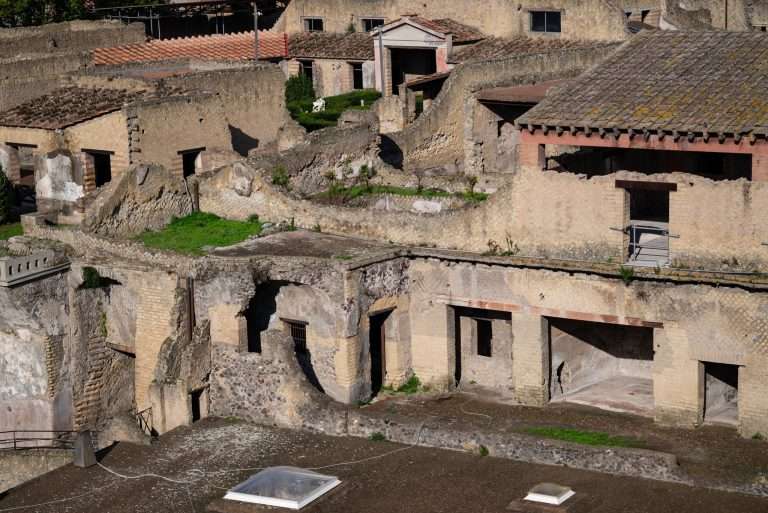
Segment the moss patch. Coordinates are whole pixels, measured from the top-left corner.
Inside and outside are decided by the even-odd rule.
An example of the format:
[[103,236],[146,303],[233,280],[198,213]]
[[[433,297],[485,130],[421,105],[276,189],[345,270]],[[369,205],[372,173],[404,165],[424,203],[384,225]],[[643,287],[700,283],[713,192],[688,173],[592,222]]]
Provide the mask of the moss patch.
[[544,427],[535,427],[522,430],[527,434],[585,445],[598,446],[629,447],[641,447],[645,445],[642,441],[629,437],[613,436],[603,432],[588,431],[566,428]]
[[138,237],[147,247],[193,255],[201,255],[205,253],[204,246],[221,247],[233,245],[261,232],[262,226],[258,219],[250,221],[236,221],[224,219],[209,213],[196,212],[183,218],[176,218],[163,230],[146,232]]
[[488,194],[480,192],[464,192],[452,193],[439,189],[422,189],[384,185],[357,185],[349,187],[335,186],[315,196],[319,199],[328,201],[344,203],[360,197],[387,194],[410,197],[418,197],[430,199],[435,198],[441,198],[456,197],[469,202],[480,202],[488,199]]
[[0,240],[6,240],[14,236],[18,236],[23,235],[23,231],[22,227],[20,223],[13,223],[11,224],[6,224],[0,225]]

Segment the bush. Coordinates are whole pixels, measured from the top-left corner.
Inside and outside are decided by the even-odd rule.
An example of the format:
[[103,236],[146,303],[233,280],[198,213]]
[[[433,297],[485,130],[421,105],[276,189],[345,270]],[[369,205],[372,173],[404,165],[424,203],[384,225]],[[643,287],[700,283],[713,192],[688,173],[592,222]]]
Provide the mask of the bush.
[[307,101],[311,102],[316,98],[312,80],[304,74],[300,74],[291,77],[287,80],[285,88],[285,94],[286,104],[291,104],[296,102]]
[[343,111],[348,109],[361,110],[367,110],[381,96],[376,90],[359,90],[336,96],[330,96],[325,98],[326,103],[325,110],[321,112],[312,112],[314,96],[294,99],[290,99],[286,91],[286,105],[293,119],[310,131],[335,126]]
[[0,225],[10,221],[12,204],[13,204],[13,192],[11,184],[0,166]]
[[273,185],[281,187],[288,187],[290,183],[290,178],[284,166],[279,165],[272,171],[271,180]]

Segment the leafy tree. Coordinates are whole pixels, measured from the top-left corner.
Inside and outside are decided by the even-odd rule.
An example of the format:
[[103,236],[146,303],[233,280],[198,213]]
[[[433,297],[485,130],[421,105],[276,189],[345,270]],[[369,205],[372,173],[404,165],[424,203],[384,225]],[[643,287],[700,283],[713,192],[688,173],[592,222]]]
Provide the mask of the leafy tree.
[[304,100],[315,100],[315,93],[312,81],[310,78],[303,74],[290,77],[287,81],[285,91],[286,103],[290,104]]
[[0,224],[7,223],[10,219],[13,200],[13,193],[11,184],[6,175],[0,166]]

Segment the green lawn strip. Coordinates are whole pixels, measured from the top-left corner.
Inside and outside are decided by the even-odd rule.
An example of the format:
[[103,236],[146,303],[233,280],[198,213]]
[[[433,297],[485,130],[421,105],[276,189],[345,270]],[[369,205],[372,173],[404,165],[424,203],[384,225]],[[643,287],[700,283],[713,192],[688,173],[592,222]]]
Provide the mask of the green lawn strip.
[[258,220],[250,221],[236,221],[224,219],[209,213],[197,212],[182,218],[176,218],[166,227],[159,231],[149,231],[142,234],[138,237],[147,247],[193,255],[204,255],[203,247],[207,246],[218,247],[228,246],[241,242],[251,236],[260,234],[262,227]]
[[644,446],[644,442],[630,437],[613,436],[603,432],[589,431],[567,428],[545,427],[531,427],[523,430],[524,433],[536,436],[580,444],[594,446],[631,447],[635,448]]
[[6,224],[0,225],[0,240],[6,240],[14,236],[23,235],[23,231],[22,227],[20,223],[14,223],[10,224]]
[[374,185],[368,186],[356,185],[349,187],[334,187],[319,194],[318,197],[330,199],[337,198],[343,201],[349,201],[364,196],[387,194],[410,197],[420,197],[429,199],[434,198],[446,198],[455,196],[469,202],[477,202],[484,201],[489,196],[485,193],[477,192],[466,192],[452,193],[438,189],[422,189],[385,185]]
[[336,124],[343,111],[350,109],[357,110],[367,110],[381,96],[376,90],[360,90],[344,94],[324,98],[326,103],[324,112],[312,112],[314,100],[309,98],[298,100],[288,101],[287,107],[293,119],[310,131],[337,125]]

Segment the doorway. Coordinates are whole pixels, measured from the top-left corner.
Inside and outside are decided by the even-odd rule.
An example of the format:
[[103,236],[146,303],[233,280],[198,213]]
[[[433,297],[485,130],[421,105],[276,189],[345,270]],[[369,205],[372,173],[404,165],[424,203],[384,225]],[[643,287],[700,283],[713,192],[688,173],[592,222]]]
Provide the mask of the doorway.
[[392,77],[392,94],[398,94],[400,85],[411,80],[436,73],[436,51],[432,49],[390,48],[391,55]]
[[85,153],[91,160],[93,164],[95,182],[95,186],[98,188],[103,186],[110,182],[112,178],[111,167],[111,152],[95,150],[83,150]]
[[196,422],[202,419],[202,410],[201,405],[203,394],[206,389],[200,389],[191,392],[190,394],[191,402],[192,422]]
[[735,365],[709,362],[704,362],[704,396],[705,400],[704,411],[704,421],[707,423],[734,426],[738,425],[738,401],[739,367]]
[[184,178],[194,175],[199,165],[198,158],[205,148],[195,148],[197,149],[186,150],[179,152],[182,158],[182,169]]
[[386,376],[386,322],[391,313],[391,310],[369,316],[369,338],[371,365],[371,397],[375,397],[380,391],[384,383]]

